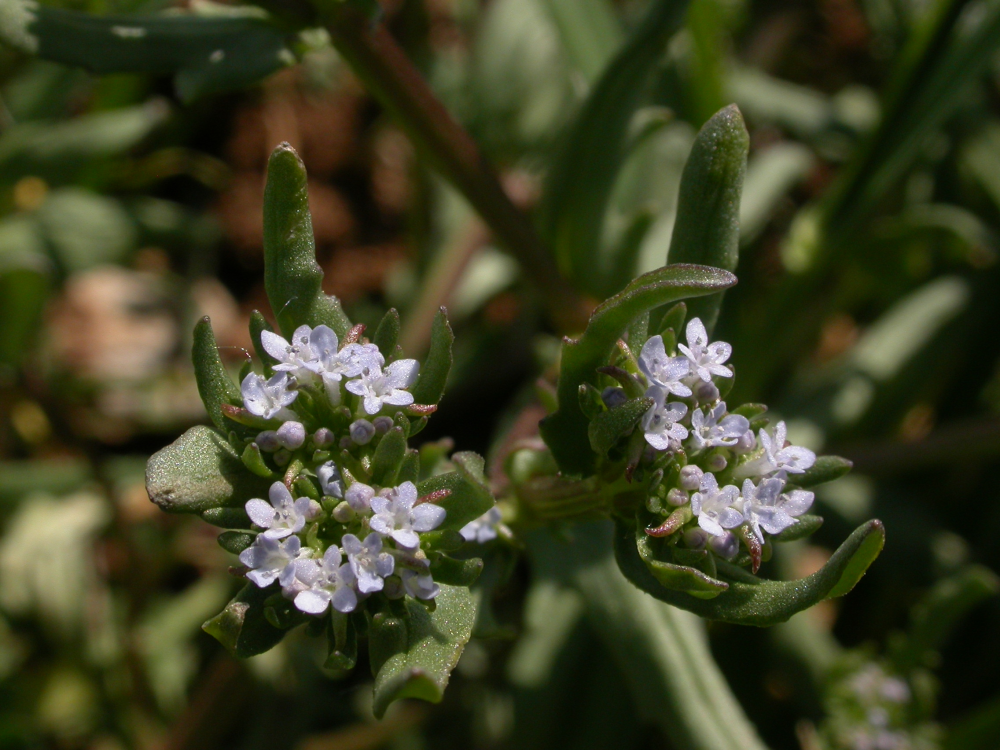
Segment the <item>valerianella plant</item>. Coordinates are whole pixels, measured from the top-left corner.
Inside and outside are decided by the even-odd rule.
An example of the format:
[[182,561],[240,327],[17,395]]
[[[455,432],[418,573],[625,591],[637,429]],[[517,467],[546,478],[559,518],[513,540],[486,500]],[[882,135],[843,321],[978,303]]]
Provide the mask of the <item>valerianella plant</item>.
[[448,553],[494,537],[499,518],[483,475],[483,459],[472,453],[417,452],[407,441],[422,429],[440,400],[451,363],[452,334],[442,310],[434,322],[430,352],[422,364],[404,357],[396,343],[400,318],[392,309],[371,337],[348,321],[337,300],[322,294],[306,200],[304,167],[292,149],[284,144],[271,156],[265,199],[266,288],[281,331],[272,331],[259,313],[252,317],[251,334],[261,362],[256,370],[246,364],[238,387],[223,368],[207,318],[195,327],[194,358],[198,387],[215,428],[195,427],[151,458],[146,475],[150,497],[166,511],[195,513],[223,529],[219,544],[238,556],[246,586],[205,629],[240,657],[268,651],[298,624],[329,640],[328,668],[339,672],[355,667],[358,634],[366,636],[375,685],[375,711],[380,715],[392,700],[408,696],[437,701],[471,632],[476,610],[469,588],[483,567],[480,559],[454,559]]

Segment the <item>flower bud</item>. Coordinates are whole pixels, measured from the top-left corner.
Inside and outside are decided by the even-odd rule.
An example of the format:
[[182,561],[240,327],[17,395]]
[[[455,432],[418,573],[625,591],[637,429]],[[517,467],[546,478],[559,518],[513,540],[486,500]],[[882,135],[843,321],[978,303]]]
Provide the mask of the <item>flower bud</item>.
[[705,404],[713,402],[719,399],[720,393],[716,385],[712,381],[706,382],[702,381],[695,387],[694,394],[699,403]]
[[710,548],[717,554],[725,559],[730,560],[736,556],[739,550],[739,543],[735,535],[727,531],[722,536],[712,536],[708,543]]
[[720,453],[716,453],[709,456],[707,463],[710,470],[714,472],[718,472],[724,470],[728,464],[726,457]]
[[355,482],[345,491],[345,499],[356,512],[367,512],[370,508],[370,503],[375,494],[373,488],[360,482]]
[[376,433],[376,429],[372,423],[365,419],[358,419],[351,424],[349,429],[351,440],[358,445],[364,445],[370,442]]
[[704,473],[699,466],[691,464],[680,469],[679,476],[680,486],[686,490],[698,490]]
[[274,455],[274,461],[279,467],[283,467],[287,465],[291,458],[291,453],[287,450],[281,447]]
[[276,435],[278,443],[283,447],[291,451],[297,450],[304,444],[306,437],[306,430],[302,423],[295,421],[289,421],[282,424],[278,429]]
[[730,447],[736,454],[743,454],[752,451],[756,446],[756,439],[753,430],[748,430],[738,439],[737,443]]
[[383,435],[387,433],[394,425],[392,418],[385,416],[379,416],[374,419],[372,423],[375,429],[376,434]]
[[332,430],[324,427],[317,430],[313,437],[313,441],[316,448],[323,449],[332,446],[335,441],[335,436]]
[[332,517],[337,521],[345,524],[350,522],[356,517],[356,513],[346,500],[341,502],[332,510]]
[[604,389],[601,394],[601,398],[605,405],[610,409],[619,406],[627,401],[627,397],[623,389],[613,386],[609,386]]
[[704,549],[709,539],[709,534],[699,527],[694,527],[685,532],[683,539],[684,543],[688,548],[698,550]]
[[259,433],[254,441],[260,450],[264,452],[275,452],[281,447],[277,437],[277,433],[271,430],[267,430]]
[[682,490],[677,488],[672,488],[667,494],[667,502],[675,506],[681,506],[687,504],[689,500],[688,494]]

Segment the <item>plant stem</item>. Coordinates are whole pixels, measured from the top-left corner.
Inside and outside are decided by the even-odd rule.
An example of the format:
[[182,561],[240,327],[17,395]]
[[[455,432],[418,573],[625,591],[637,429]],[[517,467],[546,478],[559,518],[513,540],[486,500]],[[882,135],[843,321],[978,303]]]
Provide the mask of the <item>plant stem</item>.
[[526,214],[516,207],[504,190],[495,173],[470,135],[450,114],[383,24],[370,20],[349,3],[326,0],[318,5],[334,46],[367,88],[405,131],[423,157],[459,190],[481,215],[503,246],[515,256],[541,290],[554,323],[564,331],[581,330],[585,324],[586,315],[579,296],[559,273],[553,258]]

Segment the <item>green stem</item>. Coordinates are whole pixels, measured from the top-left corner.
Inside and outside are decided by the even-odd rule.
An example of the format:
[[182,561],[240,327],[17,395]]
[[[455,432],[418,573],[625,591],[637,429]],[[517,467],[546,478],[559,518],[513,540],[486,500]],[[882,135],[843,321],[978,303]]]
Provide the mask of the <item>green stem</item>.
[[493,170],[470,135],[450,114],[382,23],[372,22],[349,3],[325,0],[318,3],[333,44],[369,90],[404,130],[424,158],[459,190],[481,215],[504,247],[515,256],[544,294],[552,320],[561,328],[569,331],[582,329],[586,319],[578,296],[559,273],[551,254],[537,233],[528,216],[513,204]]

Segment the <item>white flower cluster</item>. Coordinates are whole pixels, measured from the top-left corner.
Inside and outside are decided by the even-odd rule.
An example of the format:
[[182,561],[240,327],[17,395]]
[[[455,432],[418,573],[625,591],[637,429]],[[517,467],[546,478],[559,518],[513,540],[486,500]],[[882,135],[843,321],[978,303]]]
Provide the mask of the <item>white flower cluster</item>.
[[714,379],[733,378],[733,371],[724,364],[733,352],[728,342],[709,343],[706,328],[697,317],[686,325],[687,345],[678,344],[679,355],[667,354],[662,336],[653,336],[644,344],[637,363],[648,384],[645,395],[655,401],[640,422],[649,450],[682,456],[687,462],[680,471],[677,485],[666,492],[667,503],[678,507],[689,506],[698,528],[689,529],[684,537],[686,545],[699,549],[707,546],[729,560],[737,554],[740,542],[732,532],[742,526],[762,545],[765,540],[764,533],[777,534],[791,526],[813,505],[814,493],[797,489],[785,490],[789,475],[802,474],[815,463],[815,453],[805,448],[786,444],[786,425],[780,421],[771,433],[762,428],[755,434],[746,416],[729,413]]
[[[251,522],[260,530],[252,545],[240,552],[240,561],[249,568],[247,578],[262,588],[278,582],[284,595],[302,612],[321,615],[331,607],[342,613],[352,612],[365,597],[381,591],[390,598],[432,599],[440,592],[430,573],[430,561],[421,547],[421,534],[437,528],[445,519],[446,511],[432,502],[422,502],[413,481],[405,481],[393,487],[373,488],[342,470],[328,449],[335,446],[370,461],[377,437],[384,435],[396,424],[390,415],[415,402],[408,389],[415,381],[419,370],[416,360],[402,359],[387,364],[377,345],[369,343],[347,343],[341,348],[336,333],[325,325],[298,327],[289,341],[267,330],[260,335],[263,349],[276,361],[269,379],[250,372],[241,384],[244,407],[254,417],[275,422],[274,428],[260,432],[254,442],[276,467],[286,466],[296,457],[303,470],[271,485],[268,501],[255,497],[244,505]],[[309,430],[305,425],[322,422],[322,415],[340,413],[340,432],[325,426]],[[291,490],[303,476],[319,499],[293,496]]]
[[[246,576],[257,585],[264,588],[277,580],[285,596],[292,599],[299,610],[309,614],[323,614],[330,606],[343,613],[354,611],[360,599],[383,590],[391,599],[407,595],[426,600],[434,598],[440,591],[429,572],[429,561],[420,548],[420,533],[433,530],[443,522],[447,511],[431,503],[419,503],[416,486],[408,481],[394,487],[377,490],[360,482],[353,483],[344,494],[346,506],[337,506],[332,517],[358,532],[342,534],[339,545],[331,544],[324,550],[303,546],[299,535],[309,523],[322,515],[321,504],[307,498],[294,498],[282,482],[274,482],[269,491],[270,503],[258,498],[246,502],[246,510],[254,524],[263,530],[251,545],[240,554],[240,561],[250,569]],[[327,475],[334,465],[330,462],[324,465]]]

